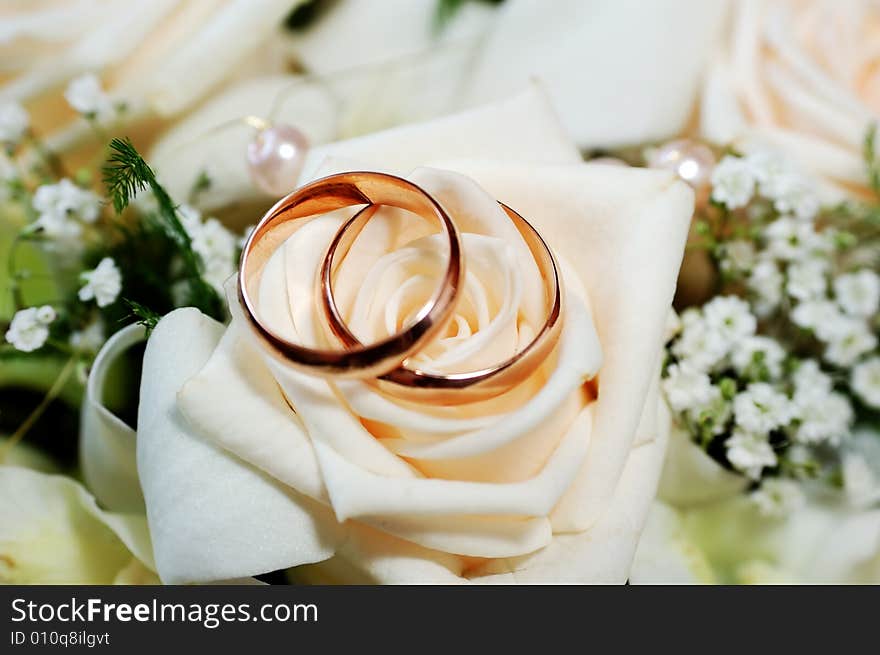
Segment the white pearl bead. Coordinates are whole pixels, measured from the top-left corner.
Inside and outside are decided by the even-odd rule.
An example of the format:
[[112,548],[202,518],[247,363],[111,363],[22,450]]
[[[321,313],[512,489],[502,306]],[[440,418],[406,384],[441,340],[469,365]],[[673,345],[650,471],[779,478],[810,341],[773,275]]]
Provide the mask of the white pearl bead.
[[670,142],[658,148],[650,157],[649,166],[653,168],[672,170],[684,181],[696,189],[700,189],[708,184],[716,161],[713,152],[705,145],[685,139]]
[[278,197],[285,195],[294,189],[303,166],[309,142],[301,131],[289,125],[279,124],[259,131],[247,147],[247,158],[249,171],[253,181],[257,187],[269,194]]

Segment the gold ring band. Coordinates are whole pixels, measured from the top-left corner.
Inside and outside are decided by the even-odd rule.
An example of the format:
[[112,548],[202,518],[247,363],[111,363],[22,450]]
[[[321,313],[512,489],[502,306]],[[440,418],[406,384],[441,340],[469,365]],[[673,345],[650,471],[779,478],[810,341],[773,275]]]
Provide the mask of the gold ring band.
[[[397,176],[374,172],[347,172],[326,177],[307,184],[285,197],[269,210],[249,236],[242,251],[238,280],[239,300],[246,317],[261,340],[275,356],[303,371],[328,377],[376,378],[397,368],[407,359],[422,349],[444,330],[453,316],[464,282],[464,265],[460,233],[455,224],[434,198],[414,184]],[[284,339],[264,325],[258,316],[252,293],[259,281],[263,268],[271,255],[295,230],[294,220],[313,216],[342,208],[361,205],[384,205],[398,207],[439,223],[448,241],[449,260],[441,285],[418,314],[415,321],[397,334],[367,346],[358,342],[346,345],[345,350],[327,350],[308,348]],[[365,223],[373,213],[363,213]]]
[[[510,358],[490,367],[471,372],[448,374],[434,374],[407,367],[407,363],[368,382],[388,395],[399,399],[415,401],[428,401],[438,404],[460,404],[488,399],[501,394],[528,378],[545,360],[558,342],[562,327],[563,303],[559,270],[552,252],[532,225],[523,217],[503,203],[499,203],[508,215],[528,246],[547,286],[547,297],[550,308],[546,321],[531,342]],[[323,302],[324,312],[329,328],[345,347],[356,348],[363,346],[346,325],[335,302],[332,282],[337,264],[345,255],[377,207],[367,207],[342,225],[329,246],[321,268],[318,290],[319,301]]]

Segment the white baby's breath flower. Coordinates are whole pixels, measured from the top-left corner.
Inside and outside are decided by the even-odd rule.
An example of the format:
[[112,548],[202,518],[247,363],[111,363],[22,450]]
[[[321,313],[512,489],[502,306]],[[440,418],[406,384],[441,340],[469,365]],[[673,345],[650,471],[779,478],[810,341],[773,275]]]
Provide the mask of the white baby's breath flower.
[[6,191],[6,183],[12,182],[18,180],[20,177],[20,171],[13,161],[0,149],[0,201],[5,197],[3,195]]
[[680,360],[685,361],[694,369],[705,371],[709,370],[726,356],[731,345],[722,335],[720,331],[709,326],[701,314],[695,310],[690,310],[683,313],[682,318],[683,327],[680,336],[673,346],[672,351]]
[[122,274],[111,257],[104,257],[95,269],[81,274],[81,278],[85,284],[79,289],[78,297],[84,302],[94,299],[99,307],[104,307],[115,302],[122,288]]
[[823,356],[825,360],[838,366],[846,368],[852,366],[861,356],[875,348],[877,344],[877,337],[872,332],[864,320],[846,316],[839,316],[831,322],[828,328],[827,346]]
[[104,92],[100,80],[96,75],[89,73],[80,76],[72,80],[67,87],[64,96],[73,109],[87,118],[99,121],[105,121],[113,115],[113,104],[109,96]]
[[707,374],[695,368],[685,361],[668,367],[666,377],[663,382],[663,388],[670,405],[675,412],[682,412],[690,410],[697,410],[710,404],[718,396],[718,389],[712,385],[710,378]]
[[756,254],[754,246],[750,241],[740,240],[735,240],[724,244],[722,252],[721,266],[724,271],[731,273],[742,273],[750,271],[755,263],[756,258]]
[[215,219],[211,218],[204,225],[198,238],[193,240],[193,248],[202,258],[205,264],[204,277],[215,289],[222,290],[223,284],[235,271],[236,237]]
[[784,455],[785,463],[791,475],[801,479],[810,477],[810,472],[815,470],[818,465],[814,451],[811,447],[796,443],[793,443],[785,450]]
[[772,256],[785,261],[795,261],[805,259],[809,257],[827,254],[829,245],[827,241],[816,230],[812,223],[801,221],[788,217],[782,217],[768,224],[763,233],[764,237],[767,241],[767,250]]
[[14,102],[8,102],[0,105],[0,142],[9,146],[14,146],[19,143],[27,131],[30,123],[29,115],[21,104]]
[[748,288],[755,296],[754,306],[756,314],[762,317],[767,316],[777,309],[782,299],[783,276],[775,262],[771,260],[763,259],[754,266],[748,281]]
[[805,497],[799,484],[793,481],[782,478],[769,478],[762,481],[760,488],[750,494],[750,499],[757,507],[760,514],[772,518],[781,518],[800,508],[805,502]]
[[667,314],[664,330],[664,338],[667,342],[680,334],[683,327],[683,323],[677,312],[671,309]]
[[856,365],[852,370],[850,380],[850,385],[852,389],[864,403],[871,407],[880,409],[880,357],[874,356]]
[[754,334],[757,326],[757,320],[751,311],[748,303],[737,296],[717,296],[703,307],[703,313],[706,322],[710,328],[716,331],[732,346],[745,338]]
[[693,307],[689,307],[680,314],[680,322],[682,327],[686,327],[704,322],[702,313],[700,309]]
[[836,278],[833,284],[835,296],[838,303],[845,312],[851,315],[868,317],[876,313],[880,307],[880,276],[868,269],[863,269],[854,273],[842,275]]
[[790,296],[799,300],[806,300],[825,296],[827,288],[827,262],[817,258],[809,258],[790,264],[787,269],[787,276],[786,291]]
[[765,336],[751,336],[742,340],[731,352],[731,362],[738,373],[742,376],[756,361],[756,356],[760,357],[760,362],[765,366],[770,377],[774,379],[778,378],[781,374],[786,352],[776,340]]
[[38,349],[44,345],[49,335],[48,327],[57,316],[52,306],[45,305],[40,307],[31,307],[17,311],[13,317],[8,330],[5,335],[6,340],[18,350],[24,352],[31,352]]
[[816,216],[820,208],[818,197],[808,181],[800,175],[794,172],[790,172],[777,181],[774,198],[774,208],[782,214],[791,214],[801,221],[812,221]]
[[751,168],[747,162],[741,158],[727,155],[714,168],[711,179],[712,191],[712,200],[724,205],[729,209],[735,209],[746,206],[754,194],[756,181]]
[[830,376],[822,371],[818,362],[813,359],[808,359],[801,362],[792,375],[796,393],[803,392],[810,392],[822,395],[830,393],[832,386],[832,380]]
[[819,208],[819,202],[810,182],[791,162],[774,151],[760,150],[748,154],[745,158],[758,184],[760,194],[766,198],[773,201],[775,209],[782,214],[793,214],[801,220],[810,220],[814,218]]
[[744,158],[760,187],[761,195],[772,200],[778,192],[779,180],[786,176],[791,169],[788,161],[777,152],[762,149],[750,152]]
[[735,430],[732,436],[726,440],[725,444],[727,459],[734,468],[754,480],[759,480],[764,468],[775,467],[778,461],[775,453],[768,441],[766,435],[758,435],[742,430]]
[[55,309],[49,305],[44,305],[36,308],[36,320],[42,324],[47,325],[54,321],[57,316]]
[[202,222],[202,216],[199,210],[187,204],[181,204],[177,209],[181,224],[190,236],[192,238],[201,226]]
[[49,237],[63,240],[76,238],[82,232],[79,222],[92,223],[96,221],[100,213],[101,199],[93,192],[80,188],[65,177],[56,184],[41,185],[36,191],[32,200],[33,208],[39,213],[36,223]]
[[73,332],[70,337],[70,343],[73,348],[77,350],[94,353],[98,351],[106,340],[106,336],[103,321],[97,319],[89,323],[85,328]]
[[793,401],[799,422],[794,432],[794,438],[798,443],[811,444],[827,442],[833,445],[839,444],[842,438],[849,434],[854,417],[854,413],[849,399],[843,394],[835,392],[822,392],[812,388],[802,387],[796,391]]
[[793,323],[801,328],[813,331],[822,341],[828,341],[836,336],[834,330],[841,316],[840,312],[833,302],[826,300],[810,300],[800,303],[792,310],[790,316]]
[[748,165],[758,185],[761,195],[772,200],[779,194],[780,182],[790,173],[790,167],[787,161],[777,153],[769,150],[758,150],[748,154],[744,159]]
[[212,218],[202,221],[201,213],[188,205],[181,205],[178,209],[180,216],[181,222],[191,239],[193,249],[200,257],[204,265],[203,278],[218,291],[222,291],[223,284],[235,271],[235,258],[237,246],[237,240],[234,234],[227,230],[218,220]]
[[82,234],[82,227],[80,223],[63,215],[51,213],[47,213],[39,216],[34,225],[40,228],[45,235],[50,238],[60,242],[70,242],[75,240]]
[[774,430],[788,424],[792,420],[794,408],[790,399],[768,383],[757,382],[749,384],[745,390],[737,394],[733,401],[733,408],[736,424],[745,431],[758,435],[765,435]]

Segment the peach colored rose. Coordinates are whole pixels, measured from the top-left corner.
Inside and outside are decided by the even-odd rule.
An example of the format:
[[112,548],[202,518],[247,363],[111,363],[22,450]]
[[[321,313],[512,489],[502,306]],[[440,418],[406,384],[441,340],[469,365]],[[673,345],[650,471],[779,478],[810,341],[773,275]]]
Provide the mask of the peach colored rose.
[[856,0],[829,2],[822,0],[749,0],[734,4],[730,34],[707,78],[702,99],[701,126],[705,137],[720,143],[758,141],[780,149],[824,181],[826,197],[840,196],[841,191],[864,192],[867,183],[861,148],[870,123],[880,120],[880,9],[875,2]]
[[[542,281],[528,250],[495,201],[506,202],[530,219],[560,259],[568,305],[560,347],[530,379],[494,400],[454,407],[395,402],[357,381],[330,382],[294,371],[269,357],[255,343],[232,297],[232,322],[226,327],[187,308],[166,316],[150,337],[145,355],[137,438],[137,462],[160,576],[166,582],[194,582],[245,576],[297,565],[301,579],[338,582],[431,583],[496,582],[623,582],[660,473],[669,421],[657,392],[663,334],[693,203],[692,191],[666,172],[583,164],[539,93],[531,91],[513,99],[454,116],[328,145],[312,152],[303,179],[352,168],[389,170],[416,181],[443,203],[462,229],[469,273],[463,301],[450,332],[421,354],[423,365],[439,370],[471,370],[513,354],[541,326],[546,310]],[[382,208],[341,265],[337,297],[355,333],[369,341],[396,330],[432,291],[432,278],[444,265],[443,244],[421,220]],[[279,332],[309,345],[321,342],[312,295],[316,264],[345,213],[335,212],[304,223],[271,258],[262,275],[258,297],[259,313]]]

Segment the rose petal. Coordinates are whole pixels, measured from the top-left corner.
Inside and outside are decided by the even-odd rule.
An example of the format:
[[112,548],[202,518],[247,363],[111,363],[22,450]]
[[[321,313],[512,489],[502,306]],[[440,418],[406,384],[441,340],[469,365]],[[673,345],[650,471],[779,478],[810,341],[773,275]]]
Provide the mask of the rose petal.
[[[408,172],[434,161],[456,158],[483,159],[490,156],[493,160],[530,162],[536,165],[547,163],[572,163],[581,161],[580,154],[563,131],[545,94],[537,85],[531,85],[525,91],[501,101],[424,123],[396,127],[382,132],[319,146],[310,151],[300,180],[309,180],[322,175],[351,169],[351,159],[380,164],[380,170]],[[328,158],[336,158],[333,167],[323,166]]]
[[139,87],[143,88],[148,101],[160,115],[165,116],[178,113],[202,97],[229,74],[229,70],[258,48],[278,26],[279,22],[291,11],[291,0],[230,0],[209,13],[198,30],[189,32],[188,37],[177,44],[172,56],[167,56],[149,68],[151,73],[138,80]]
[[681,131],[688,119],[705,61],[711,52],[726,14],[726,2],[674,1],[569,0],[555,3],[551,11],[545,5],[524,0],[509,0],[503,6],[464,95],[467,102],[489,101],[514,91],[534,78],[543,80],[569,133],[582,147],[607,147],[648,142],[671,137]]
[[460,576],[463,569],[463,563],[460,557],[421,547],[361,524],[355,523],[351,526],[348,539],[342,544],[333,558],[313,565],[301,567],[295,571],[294,576],[297,581],[316,584],[462,584],[467,581]]
[[[211,211],[231,205],[265,207],[266,194],[255,186],[251,178],[245,154],[248,143],[254,138],[254,129],[240,119],[247,115],[268,116],[276,99],[282,97],[289,99],[272,119],[278,122],[295,126],[305,134],[311,143],[320,143],[331,139],[334,133],[333,114],[333,100],[325,89],[294,76],[275,75],[249,78],[214,95],[202,105],[178,121],[157,140],[147,157],[171,197],[177,199],[186,199],[200,174],[205,173],[211,181],[211,192],[200,194],[198,205],[204,211]],[[237,228],[244,228],[248,223],[243,221]]]
[[80,485],[69,477],[58,475],[48,475],[12,466],[0,466],[0,580],[20,584],[57,584],[61,583],[108,584],[130,563],[133,555],[148,569],[154,568],[147,524],[143,516],[105,512],[99,508],[94,498]]
[[135,431],[103,404],[103,399],[108,373],[116,359],[132,346],[144,340],[145,330],[141,325],[130,325],[115,333],[103,346],[95,359],[90,372],[81,412],[80,437],[80,459],[84,478],[89,488],[104,506],[115,511],[143,513],[144,503],[137,472]]
[[584,529],[596,520],[610,499],[636,435],[636,426],[656,369],[645,362],[657,362],[662,348],[665,321],[674,290],[693,205],[692,191],[666,172],[591,165],[542,167],[465,162],[446,162],[447,166],[470,175],[493,195],[528,217],[558,255],[571,265],[588,294],[605,361],[599,373],[599,397],[595,407],[594,438],[586,464],[559,513],[568,516],[570,530]]
[[231,328],[226,331],[204,367],[184,384],[178,395],[178,407],[197,433],[208,436],[219,445],[290,485],[300,493],[322,502],[329,502],[309,438],[297,414],[289,407],[270,372],[262,363],[262,355],[240,334],[240,328]]
[[[177,394],[185,382],[201,369],[214,351],[223,331],[222,326],[193,309],[182,309],[165,316],[151,336],[144,359],[138,430],[138,463],[159,575],[165,583],[197,582],[248,576],[330,557],[342,536],[333,521],[324,521],[320,506],[203,439],[185,420],[176,405]],[[256,434],[260,424],[251,426]]]
[[556,535],[547,547],[524,557],[492,560],[483,567],[466,570],[462,561],[436,551],[421,548],[368,529],[352,530],[352,536],[333,558],[300,571],[305,581],[317,583],[382,584],[418,583],[433,584],[459,584],[467,582],[490,584],[621,583],[627,579],[631,560],[655,490],[668,432],[662,428],[668,424],[669,416],[661,406],[658,412],[655,396],[653,408],[646,408],[642,425],[648,432],[653,424],[658,438],[633,450],[628,460],[621,483],[607,512],[592,528],[583,533]]

